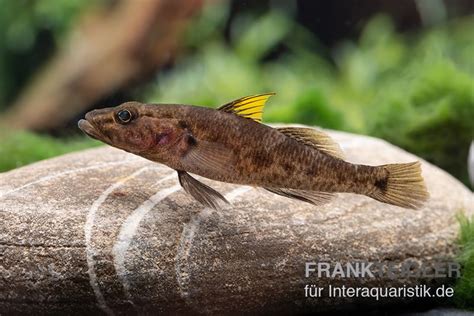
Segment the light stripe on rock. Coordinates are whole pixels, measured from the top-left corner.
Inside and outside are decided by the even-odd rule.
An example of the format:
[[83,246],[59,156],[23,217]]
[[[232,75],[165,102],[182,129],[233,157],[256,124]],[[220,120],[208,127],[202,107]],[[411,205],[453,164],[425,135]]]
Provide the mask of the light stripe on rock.
[[[130,284],[127,278],[127,270],[125,266],[125,257],[129,247],[134,238],[142,220],[150,210],[154,209],[154,206],[181,188],[182,187],[178,184],[172,186],[159,191],[144,202],[128,216],[121,226],[117,239],[113,248],[113,256],[114,264],[117,275],[123,285],[125,296],[131,301]],[[177,175],[175,172],[159,180],[155,185],[171,179],[177,179]]]
[[[177,281],[180,294],[183,299],[187,302],[189,295],[188,289],[189,287],[189,283],[188,260],[195,234],[197,231],[202,220],[208,217],[214,211],[209,208],[205,208],[193,217],[189,222],[184,225],[175,259],[175,268]],[[230,202],[239,196],[251,190],[253,187],[241,186],[225,194],[225,198]]]
[[84,228],[86,248],[86,254],[88,269],[89,281],[95,295],[99,307],[108,315],[114,315],[113,311],[108,307],[98,284],[97,276],[95,271],[94,252],[91,245],[92,234],[96,213],[99,208],[102,204],[112,192],[121,186],[127,181],[135,177],[149,168],[150,167],[143,167],[128,176],[109,186],[93,203],[88,211]]

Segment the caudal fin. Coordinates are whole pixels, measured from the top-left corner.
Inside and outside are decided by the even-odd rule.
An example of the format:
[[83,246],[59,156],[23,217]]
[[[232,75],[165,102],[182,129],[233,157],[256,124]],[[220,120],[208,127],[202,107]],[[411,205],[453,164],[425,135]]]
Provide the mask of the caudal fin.
[[388,175],[386,178],[375,182],[375,190],[368,195],[371,197],[382,202],[402,207],[415,209],[420,208],[429,197],[421,172],[421,166],[420,162],[413,162],[411,163],[381,165],[383,166],[377,166],[386,170]]

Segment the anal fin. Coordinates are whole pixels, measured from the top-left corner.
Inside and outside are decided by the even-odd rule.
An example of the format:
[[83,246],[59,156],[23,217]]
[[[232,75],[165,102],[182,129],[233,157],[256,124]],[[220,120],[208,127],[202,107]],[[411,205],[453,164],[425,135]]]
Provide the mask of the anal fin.
[[334,196],[334,194],[325,192],[313,191],[284,188],[273,188],[265,187],[264,189],[276,194],[286,197],[303,201],[315,205],[322,205],[328,203]]
[[184,171],[178,171],[179,181],[184,190],[199,202],[205,206],[218,210],[220,202],[230,203],[220,193],[203,183],[197,180],[190,175]]

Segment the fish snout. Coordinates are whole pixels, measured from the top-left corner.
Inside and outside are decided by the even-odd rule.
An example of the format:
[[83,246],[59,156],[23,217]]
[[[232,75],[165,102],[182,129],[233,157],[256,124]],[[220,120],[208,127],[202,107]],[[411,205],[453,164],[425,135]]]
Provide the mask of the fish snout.
[[114,126],[114,119],[113,114],[114,112],[112,108],[106,108],[102,109],[97,109],[90,111],[86,113],[84,119],[81,119],[78,123],[78,127],[89,136],[91,137],[105,142],[110,141],[109,137],[103,132],[109,129]]
[[98,133],[95,127],[91,124],[89,120],[85,119],[81,119],[78,123],[78,127],[86,134],[91,137],[95,139],[99,139],[100,141]]
[[78,121],[78,127],[85,133],[89,136],[95,139],[101,140],[97,126],[96,117],[97,119],[97,110],[93,110],[85,114],[85,118]]

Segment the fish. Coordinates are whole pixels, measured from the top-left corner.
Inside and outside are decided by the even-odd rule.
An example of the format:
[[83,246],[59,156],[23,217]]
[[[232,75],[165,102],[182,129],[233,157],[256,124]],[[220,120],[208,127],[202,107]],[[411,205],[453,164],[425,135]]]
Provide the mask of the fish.
[[192,105],[178,104],[149,104],[131,101],[115,107],[91,110],[78,123],[78,127],[89,136],[117,148],[167,166],[177,171],[179,182],[185,192],[206,207],[220,209],[223,203],[229,203],[222,194],[195,178],[191,174],[217,181],[263,188],[272,193],[316,205],[328,203],[338,193],[352,193],[364,195],[381,202],[405,208],[417,209],[423,206],[429,196],[421,171],[420,161],[372,166],[347,162],[339,145],[323,130],[307,127],[273,127],[262,123],[263,108],[274,92],[243,97],[225,104],[216,109]]

